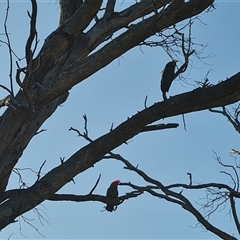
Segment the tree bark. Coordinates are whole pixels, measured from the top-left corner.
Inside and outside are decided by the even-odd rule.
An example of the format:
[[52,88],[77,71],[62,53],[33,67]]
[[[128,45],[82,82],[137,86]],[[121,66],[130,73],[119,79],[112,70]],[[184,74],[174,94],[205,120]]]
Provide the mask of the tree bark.
[[[149,37],[177,23],[201,13],[212,4],[215,0],[191,0],[185,3],[176,0],[165,8],[158,12],[156,10],[171,2],[166,0],[156,1],[155,6],[147,1],[141,1],[120,12],[114,12],[114,1],[108,2],[108,12],[88,30],[84,32],[96,15],[103,1],[99,0],[77,1],[71,1],[61,0],[62,11],[58,28],[48,36],[39,54],[33,61],[33,67],[27,87],[28,92],[35,106],[35,113],[30,108],[13,110],[8,108],[0,118],[0,195],[4,196],[5,191],[12,169],[16,164],[30,141],[44,122],[52,115],[59,105],[66,100],[70,89],[110,63],[117,58]],[[107,153],[136,135],[143,130],[146,125],[160,119],[181,114],[229,104],[238,101],[240,97],[240,72],[229,79],[213,87],[198,89],[191,92],[175,96],[164,102],[160,102],[133,116],[113,130],[84,147],[71,156],[65,163],[53,169],[31,187],[10,198],[0,205],[0,230],[12,222],[18,216],[33,208],[52,195],[75,176],[97,163]],[[92,52],[110,36],[120,29],[125,31],[92,54]],[[27,102],[21,89],[16,96],[16,100],[21,103]],[[155,14],[145,19],[140,18],[153,12]],[[131,24],[136,19],[138,23]],[[26,78],[22,83],[26,83]]]
[[193,91],[175,96],[166,101],[157,103],[150,107],[136,114],[121,124],[110,132],[102,136],[79,150],[75,153],[65,162],[48,173],[31,187],[25,190],[23,194],[16,195],[0,205],[0,229],[1,229],[8,225],[14,219],[21,214],[33,208],[52,195],[75,176],[80,173],[91,167],[103,158],[103,156],[112,150],[138,134],[146,125],[160,119],[202,110],[229,104],[240,100],[240,72],[227,80],[215,86],[206,88],[200,88]]

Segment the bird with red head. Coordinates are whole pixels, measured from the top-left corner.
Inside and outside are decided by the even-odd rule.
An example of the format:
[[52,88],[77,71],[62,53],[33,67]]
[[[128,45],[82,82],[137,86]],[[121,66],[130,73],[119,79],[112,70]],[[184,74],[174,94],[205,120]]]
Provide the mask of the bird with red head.
[[105,208],[107,211],[111,212],[116,210],[116,204],[118,197],[118,185],[120,184],[120,180],[114,180],[111,184],[107,190],[106,196],[108,199],[108,203],[106,207]]

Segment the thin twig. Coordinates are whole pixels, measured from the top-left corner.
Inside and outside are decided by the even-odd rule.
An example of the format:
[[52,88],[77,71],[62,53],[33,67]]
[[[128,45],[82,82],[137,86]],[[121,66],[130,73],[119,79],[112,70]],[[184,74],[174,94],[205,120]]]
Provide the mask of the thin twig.
[[13,86],[13,81],[12,77],[13,69],[13,64],[12,51],[11,44],[9,36],[7,29],[7,23],[9,11],[10,6],[9,1],[10,0],[7,0],[7,6],[5,18],[4,23],[4,29],[7,40],[7,44],[9,53],[10,63],[9,62],[10,66],[10,73],[9,71],[10,83],[11,95],[14,95]]
[[146,110],[147,107],[147,100],[148,96],[147,94],[144,101],[144,106]]
[[187,173],[188,176],[189,174],[189,180],[190,180],[189,184],[191,187],[192,183],[192,174],[191,173]]
[[186,127],[185,116],[186,115],[182,114],[183,122],[184,130],[187,131]]
[[40,167],[38,173],[37,174],[37,178],[36,182],[39,181],[39,180],[41,176],[41,171],[46,162],[46,160],[45,160]]
[[88,193],[90,194],[94,193],[93,192],[96,188],[100,180],[101,176],[101,174],[99,174],[99,176],[94,186],[90,192]]

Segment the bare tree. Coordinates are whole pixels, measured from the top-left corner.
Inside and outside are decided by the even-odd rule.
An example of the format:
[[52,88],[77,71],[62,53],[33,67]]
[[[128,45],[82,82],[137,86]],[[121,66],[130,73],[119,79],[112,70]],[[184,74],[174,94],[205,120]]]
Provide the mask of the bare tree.
[[[41,174],[41,167],[37,173],[37,181],[30,186],[18,189],[6,191],[11,173],[31,140],[38,133],[41,126],[68,97],[70,89],[101,69],[123,54],[135,47],[145,45],[163,47],[172,58],[181,54],[183,63],[176,72],[176,76],[183,73],[187,68],[190,56],[198,53],[193,49],[190,31],[192,24],[192,18],[213,6],[214,0],[192,0],[188,1],[175,0],[138,1],[120,12],[115,9],[116,1],[89,0],[85,1],[79,0],[60,0],[60,18],[58,28],[47,37],[39,53],[36,56],[36,49],[38,42],[36,26],[37,6],[36,0],[31,0],[33,10],[29,13],[30,21],[30,30],[25,49],[26,66],[21,68],[17,61],[18,68],[15,75],[15,80],[19,87],[18,93],[13,93],[13,73],[10,69],[10,88],[1,85],[8,93],[6,97],[0,101],[0,107],[7,106],[6,111],[1,115],[0,123],[0,230],[14,222],[16,218],[24,213],[33,209],[45,200],[96,201],[108,203],[106,196],[93,195],[94,187],[87,196],[61,195],[55,193],[76,176],[105,158],[114,158],[123,161],[129,169],[135,171],[153,186],[141,187],[128,183],[135,191],[120,197],[116,204],[120,204],[126,199],[139,196],[144,190],[153,195],[178,204],[193,214],[204,227],[215,234],[225,239],[235,239],[228,234],[213,226],[201,215],[181,193],[174,192],[172,188],[179,187],[188,189],[204,187],[208,189],[221,186],[184,184],[165,186],[158,181],[152,179],[122,158],[112,153],[114,149],[141,132],[161,130],[171,127],[177,127],[177,124],[163,125],[156,125],[152,124],[160,119],[187,113],[223,106],[237,102],[240,98],[240,72],[213,86],[205,85],[189,92],[172,97],[166,101],[157,103],[149,107],[145,105],[145,109],[129,118],[118,126],[111,128],[109,132],[95,140],[90,140],[86,126],[84,134],[78,132],[80,136],[84,137],[89,143],[75,153],[69,158],[43,176]],[[238,190],[222,186],[226,191],[233,207]],[[12,66],[12,57],[15,51],[11,47],[9,36],[6,28],[5,33],[6,39],[4,43],[8,46]],[[187,20],[185,27],[179,27],[178,23]],[[152,36],[158,37],[159,41],[151,40]],[[159,189],[164,193],[157,193],[155,189]],[[85,125],[88,119],[84,115]],[[9,7],[6,14],[6,20],[8,15]],[[185,36],[188,28],[189,34]]]

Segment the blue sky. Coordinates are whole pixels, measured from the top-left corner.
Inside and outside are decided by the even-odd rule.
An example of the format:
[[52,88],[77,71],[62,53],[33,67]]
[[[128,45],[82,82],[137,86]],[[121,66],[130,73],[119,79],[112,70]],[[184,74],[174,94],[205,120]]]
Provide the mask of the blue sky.
[[[109,131],[112,123],[116,126],[138,111],[144,109],[144,98],[148,94],[148,105],[162,100],[159,84],[161,73],[166,63],[170,60],[166,53],[160,48],[142,48],[136,47],[95,74],[71,90],[69,98],[42,127],[48,130],[38,135],[33,139],[24,153],[17,167],[22,168],[31,167],[37,171],[45,159],[47,161],[42,171],[46,173],[54,167],[60,164],[60,157],[68,158],[77,150],[88,143],[67,130],[71,127],[77,128],[82,132],[84,125],[82,116],[86,114],[88,118],[88,126],[90,138],[95,139]],[[224,182],[229,184],[230,179],[219,173],[221,169],[214,158],[213,150],[227,163],[232,163],[233,159],[229,153],[230,148],[239,149],[239,137],[230,124],[222,116],[205,111],[185,115],[187,131],[184,130],[182,117],[178,116],[158,121],[164,123],[177,122],[180,126],[176,129],[146,133],[142,133],[132,139],[128,145],[123,145],[113,151],[120,154],[149,175],[165,184],[180,182],[188,183],[187,172],[191,172],[195,182]],[[36,220],[31,222],[47,239],[58,238],[66,239],[83,238],[99,239],[128,238],[185,239],[212,239],[217,237],[199,227],[195,227],[197,222],[195,218],[179,207],[160,199],[154,198],[146,193],[137,198],[126,201],[113,213],[101,212],[104,204],[96,202],[79,203],[71,202],[45,202],[37,208],[47,213],[49,223],[42,226],[34,212],[28,212],[25,217]],[[240,1],[217,1],[215,12],[201,14],[201,22],[196,20],[192,31],[196,42],[207,45],[202,56],[209,56],[203,63],[193,58],[193,64],[184,75],[188,84],[181,82],[177,79],[173,84],[168,95],[174,95],[192,90],[194,81],[202,80],[210,69],[209,81],[214,84],[231,76],[239,71],[239,43],[240,33],[238,24],[240,19],[239,11]],[[144,184],[141,178],[134,173],[123,169],[123,164],[112,160],[104,160],[75,178],[76,185],[71,182],[58,192],[63,193],[86,194],[91,190],[101,172],[102,178],[94,193],[104,195],[110,183],[115,179],[119,179],[123,182],[131,182],[139,185]],[[11,1],[8,26],[14,51],[23,58],[25,42],[28,36],[29,26],[26,10],[31,8],[28,1]],[[37,28],[41,47],[46,37],[57,27],[59,10],[57,1],[39,1],[38,21]],[[236,234],[227,206],[224,211],[218,213],[211,218],[212,223],[231,234]],[[1,61],[0,70],[0,83],[9,86],[8,75],[9,71],[8,54],[6,47],[1,43],[0,50]],[[10,238],[25,238],[20,232],[20,223],[15,223],[4,229],[0,234],[0,239],[5,239],[14,233]],[[35,230],[19,219],[21,226],[21,232],[29,238],[43,238]],[[0,33],[3,32],[3,20],[5,16],[6,1],[0,1]],[[30,185],[35,182],[35,176],[27,171],[23,171],[24,180]],[[203,192],[189,192],[189,196],[194,202],[205,196]],[[9,189],[18,187],[18,176],[13,175],[9,185]],[[120,186],[119,191],[120,195],[132,190],[126,187]],[[134,2],[126,1],[121,5],[120,0],[117,7],[122,8]],[[0,99],[6,96],[6,92],[0,88]],[[0,115],[5,110],[1,108]],[[19,90],[15,85],[15,91]]]

